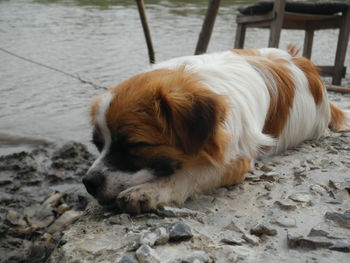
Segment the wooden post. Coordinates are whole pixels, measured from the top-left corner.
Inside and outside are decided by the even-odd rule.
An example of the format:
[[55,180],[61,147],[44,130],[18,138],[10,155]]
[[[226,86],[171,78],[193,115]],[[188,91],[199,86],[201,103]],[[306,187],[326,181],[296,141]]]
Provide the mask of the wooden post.
[[137,5],[144,33],[148,50],[149,60],[151,64],[154,64],[155,62],[155,55],[152,42],[151,36],[147,20],[145,11],[144,4],[143,0],[136,0]]
[[334,85],[340,85],[341,81],[344,64],[346,53],[349,38],[350,30],[350,1],[347,1],[348,7],[347,11],[343,14],[342,19],[341,26],[339,30],[339,32],[335,61],[333,74],[332,83]]
[[278,48],[280,38],[280,34],[283,23],[285,8],[286,0],[275,0],[274,3],[273,11],[274,19],[271,23],[269,41],[268,46]]
[[198,41],[196,46],[195,55],[198,55],[206,52],[210,39],[213,28],[217,14],[219,8],[220,2],[220,0],[210,0],[205,18],[203,22],[202,28],[199,37]]
[[245,38],[246,28],[245,24],[239,23],[238,22],[236,30],[236,34],[234,46],[235,49],[243,49],[244,47],[244,42]]
[[309,59],[311,58],[312,46],[313,44],[314,30],[306,30],[305,33],[304,43],[303,50],[303,56]]

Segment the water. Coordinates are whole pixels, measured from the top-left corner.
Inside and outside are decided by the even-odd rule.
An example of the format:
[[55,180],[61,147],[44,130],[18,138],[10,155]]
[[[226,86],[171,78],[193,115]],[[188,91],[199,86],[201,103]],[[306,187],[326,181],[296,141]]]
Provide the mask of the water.
[[[103,0],[0,0],[0,46],[17,54],[80,76],[102,86],[111,86],[149,67],[147,50],[136,6],[135,1]],[[16,58],[0,51],[0,155],[17,149],[24,145],[29,146],[47,142],[62,143],[73,139],[88,144],[91,134],[89,124],[89,106],[94,97],[104,91],[61,74]],[[163,60],[178,56],[193,54],[208,1],[146,0],[146,11],[150,26],[157,61]],[[238,6],[255,1],[236,1],[222,0],[208,52],[225,50],[233,47],[235,32],[235,18]],[[329,64],[333,63],[337,36],[337,30],[316,32],[312,59],[319,64]],[[246,38],[246,47],[265,47],[267,43],[268,30],[248,30]],[[302,47],[304,33],[300,31],[282,31],[280,47],[284,48],[289,43]],[[349,56],[346,57],[346,66],[350,65]]]

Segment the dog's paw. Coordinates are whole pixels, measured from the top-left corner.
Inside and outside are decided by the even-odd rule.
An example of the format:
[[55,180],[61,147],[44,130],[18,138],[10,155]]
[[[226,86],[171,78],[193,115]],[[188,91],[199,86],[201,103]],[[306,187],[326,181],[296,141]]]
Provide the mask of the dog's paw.
[[159,196],[159,192],[155,189],[147,185],[140,185],[138,186],[132,187],[120,193],[117,198],[117,203],[120,209],[126,212],[131,213],[138,213],[155,211],[160,203]]

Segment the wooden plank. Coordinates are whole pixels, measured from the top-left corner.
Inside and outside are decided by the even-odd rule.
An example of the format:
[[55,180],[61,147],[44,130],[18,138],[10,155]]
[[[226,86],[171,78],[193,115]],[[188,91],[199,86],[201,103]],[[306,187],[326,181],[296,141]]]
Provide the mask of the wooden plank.
[[144,4],[143,0],[136,0],[137,5],[139,13],[140,18],[142,25],[145,37],[148,50],[149,58],[150,63],[153,64],[155,63],[155,53],[153,47],[150,31],[147,20],[145,11]]
[[314,30],[331,29],[338,28],[340,27],[342,21],[340,16],[339,16],[332,19],[328,19],[323,21],[308,21],[294,20],[286,19],[283,24],[283,29],[299,29],[303,30],[307,29]]
[[274,19],[274,15],[275,16],[273,12],[269,12],[268,14],[264,15],[254,15],[250,16],[238,15],[236,18],[236,23],[240,24],[241,23],[245,24],[248,23],[253,23],[266,21],[270,21]]
[[[333,75],[334,70],[334,66],[317,66],[320,70],[320,74],[323,76],[327,76],[332,77]],[[346,67],[343,67],[342,71],[341,69],[340,71],[341,77],[345,77],[346,71]]]
[[339,86],[331,85],[326,85],[326,89],[329,91],[339,92],[342,93],[346,94],[350,93],[350,88],[343,87]]
[[283,23],[285,8],[286,0],[278,0],[280,1],[275,0],[274,3],[273,13],[275,16],[274,20],[271,23],[271,24],[268,47],[274,47],[278,48],[280,38],[280,34]]
[[331,20],[337,17],[340,17],[340,15],[326,15],[308,14],[299,13],[289,12],[285,12],[285,19],[287,19],[297,21],[312,21],[329,20],[327,19]]
[[201,54],[205,52],[206,52],[210,39],[215,21],[219,7],[220,3],[220,0],[210,0],[209,4],[205,18],[203,22],[202,28],[197,43],[195,51],[195,55]]

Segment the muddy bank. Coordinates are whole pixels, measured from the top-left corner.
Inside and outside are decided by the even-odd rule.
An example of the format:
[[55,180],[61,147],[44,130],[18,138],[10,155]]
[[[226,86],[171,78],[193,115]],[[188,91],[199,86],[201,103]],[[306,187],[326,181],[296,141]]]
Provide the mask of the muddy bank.
[[45,262],[48,257],[60,241],[63,230],[79,218],[83,213],[90,198],[81,183],[81,178],[93,161],[93,157],[82,144],[71,142],[59,148],[52,146],[40,147],[32,151],[24,151],[0,157],[0,255],[0,262]]

